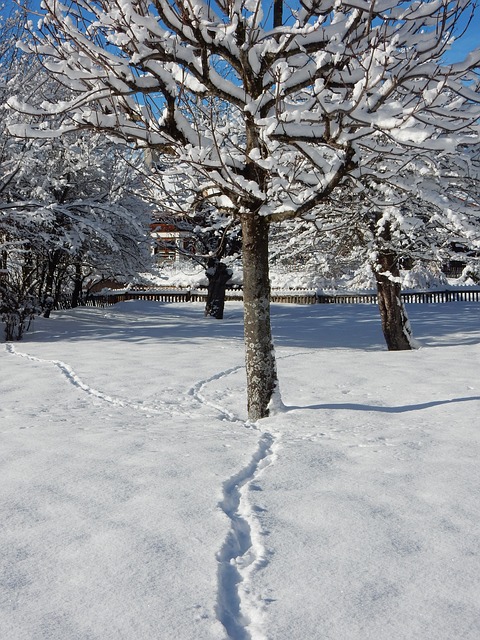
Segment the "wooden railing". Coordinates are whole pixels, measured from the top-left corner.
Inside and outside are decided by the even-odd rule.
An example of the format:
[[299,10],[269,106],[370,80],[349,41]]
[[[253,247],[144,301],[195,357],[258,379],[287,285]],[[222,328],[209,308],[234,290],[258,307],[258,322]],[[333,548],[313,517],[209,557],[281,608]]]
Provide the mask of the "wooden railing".
[[[161,290],[134,290],[118,292],[114,290],[104,293],[94,294],[88,297],[86,304],[93,306],[107,306],[130,300],[141,300],[165,302],[205,302],[207,293],[205,289],[165,289]],[[313,291],[291,290],[293,291],[272,291],[271,301],[279,303],[308,304],[377,304],[377,295],[372,292],[343,292],[321,293]],[[408,304],[425,303],[436,304],[450,302],[480,302],[480,288],[463,288],[439,291],[415,291],[405,292],[401,294],[403,301]],[[226,300],[242,301],[242,292],[239,288],[232,290],[227,290]]]

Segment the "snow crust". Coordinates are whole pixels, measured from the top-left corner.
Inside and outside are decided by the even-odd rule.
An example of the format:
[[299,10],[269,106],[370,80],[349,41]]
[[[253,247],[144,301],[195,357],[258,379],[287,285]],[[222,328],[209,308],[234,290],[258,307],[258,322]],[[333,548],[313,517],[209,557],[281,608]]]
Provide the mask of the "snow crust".
[[480,331],[476,304],[412,305],[407,309],[423,349],[413,352],[386,352],[375,305],[273,305],[273,322],[283,409],[254,425],[247,421],[245,408],[241,305],[227,302],[225,320],[212,322],[202,316],[202,305],[129,302],[105,309],[93,308],[54,313],[51,319],[38,319],[23,343],[0,344],[0,465],[0,637],[6,640],[193,640],[312,640],[316,639],[475,640],[480,636],[479,427]]

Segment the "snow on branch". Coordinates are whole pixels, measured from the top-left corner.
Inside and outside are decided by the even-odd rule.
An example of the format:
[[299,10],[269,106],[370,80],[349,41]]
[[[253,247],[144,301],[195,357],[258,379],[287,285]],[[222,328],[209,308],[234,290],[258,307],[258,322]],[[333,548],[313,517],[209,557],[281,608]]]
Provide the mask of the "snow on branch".
[[[419,154],[457,154],[460,147],[479,141],[479,51],[473,52],[461,63],[446,66],[441,60],[461,19],[467,19],[475,4],[468,0],[452,4],[437,0],[420,3],[383,0],[374,3],[352,0],[336,3],[305,0],[297,11],[284,5],[283,23],[272,28],[268,20],[269,4],[254,0],[247,2],[224,0],[213,3],[194,0],[163,1],[118,0],[93,3],[75,2],[65,6],[55,0],[46,0],[39,28],[31,27],[31,41],[21,46],[36,53],[46,69],[71,91],[71,101],[42,100],[40,104],[11,99],[10,108],[35,116],[36,122],[10,129],[18,135],[44,137],[78,128],[102,130],[131,144],[175,156],[179,166],[190,166],[193,179],[225,197],[233,209],[279,218],[319,211],[340,186],[372,176],[398,183],[399,170]],[[65,116],[58,126],[59,113]]]

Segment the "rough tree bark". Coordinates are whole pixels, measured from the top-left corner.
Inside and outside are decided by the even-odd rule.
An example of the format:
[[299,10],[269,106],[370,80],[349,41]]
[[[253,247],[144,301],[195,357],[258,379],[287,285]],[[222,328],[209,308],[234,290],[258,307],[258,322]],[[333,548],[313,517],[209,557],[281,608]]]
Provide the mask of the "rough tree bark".
[[377,262],[373,268],[376,281],[378,297],[378,304],[381,318],[382,328],[388,350],[396,351],[401,350],[411,350],[413,346],[413,338],[407,314],[401,296],[400,272],[398,266],[398,257],[394,252],[384,251],[377,254]]
[[268,241],[269,225],[268,221],[253,213],[246,213],[241,216],[243,242],[242,251],[243,273],[244,321],[245,354],[247,381],[248,415],[251,420],[257,420],[268,416],[268,406],[277,382],[276,367],[270,321],[270,287],[268,257]]

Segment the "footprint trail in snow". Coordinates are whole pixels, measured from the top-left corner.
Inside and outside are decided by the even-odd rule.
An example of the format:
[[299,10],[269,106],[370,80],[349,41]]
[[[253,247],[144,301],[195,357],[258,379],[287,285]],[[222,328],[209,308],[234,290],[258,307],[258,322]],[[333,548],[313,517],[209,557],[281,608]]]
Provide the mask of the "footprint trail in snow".
[[252,506],[248,498],[249,490],[265,468],[272,464],[276,457],[275,450],[278,446],[278,440],[270,433],[266,432],[261,435],[257,449],[248,465],[223,484],[223,500],[218,504],[230,520],[230,529],[223,545],[216,557],[219,563],[218,574],[218,597],[216,610],[218,618],[225,628],[230,640],[264,640],[265,636],[261,630],[262,624],[261,598],[252,592],[251,581],[253,574],[268,563],[267,552],[262,541],[262,533],[258,521],[254,516]]
[[[84,383],[75,371],[67,364],[59,360],[52,360],[44,359],[25,353],[17,351],[14,346],[10,344],[6,344],[6,348],[7,352],[13,355],[27,359],[34,362],[45,363],[50,364],[58,368],[61,372],[71,384],[80,389],[89,395],[97,398],[115,406],[126,407],[151,414],[162,414],[173,411],[170,406],[153,406],[132,402],[124,398],[113,397]],[[176,413],[185,413],[187,412],[178,406]]]
[[[216,607],[217,616],[227,632],[229,640],[266,640],[262,630],[262,598],[252,591],[251,581],[254,574],[268,563],[267,552],[263,544],[261,528],[248,497],[249,491],[263,471],[275,461],[279,438],[266,431],[260,437],[256,449],[248,465],[223,483],[223,498],[218,506],[230,520],[230,530],[217,556],[218,566],[218,591]],[[155,414],[165,413],[172,407],[149,406],[133,402],[123,398],[113,397],[86,384],[69,365],[59,360],[44,359],[18,351],[10,344],[6,344],[6,351],[12,355],[36,362],[54,365],[71,384],[88,394],[112,405]],[[201,405],[215,409],[218,413],[218,419],[242,424],[246,427],[260,431],[257,426],[244,421],[224,407],[211,402],[202,394],[202,390],[210,383],[239,371],[242,367],[236,366],[199,381],[187,391],[187,396],[192,397]],[[177,406],[177,413],[188,413],[188,407]]]
[[243,368],[243,365],[239,365],[229,369],[219,372],[208,378],[197,382],[194,386],[189,389],[188,394],[194,398],[199,403],[214,409],[218,412],[221,419],[232,422],[243,422],[241,419],[224,407],[211,402],[204,397],[201,392],[204,387],[211,382],[215,381],[237,372]]

